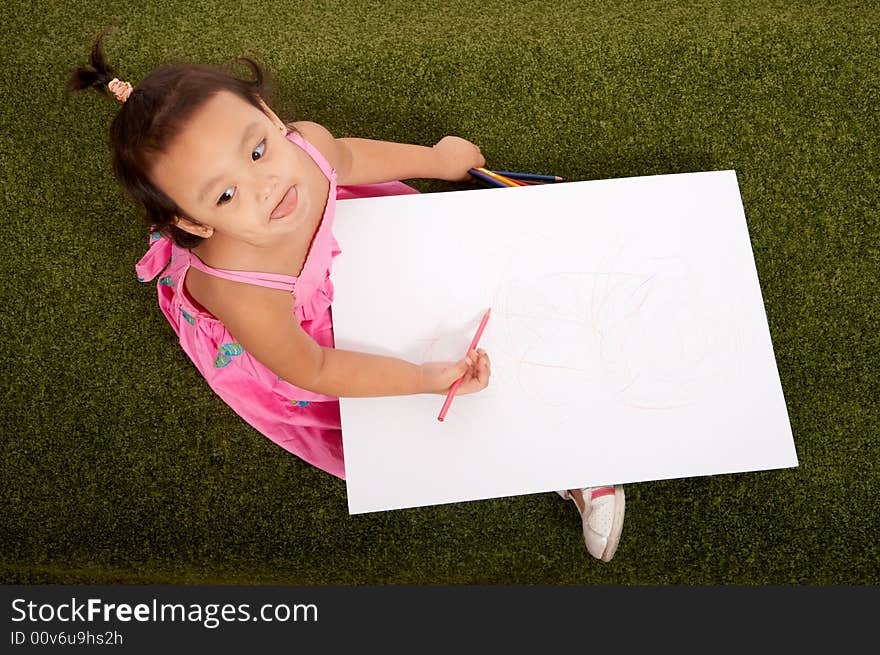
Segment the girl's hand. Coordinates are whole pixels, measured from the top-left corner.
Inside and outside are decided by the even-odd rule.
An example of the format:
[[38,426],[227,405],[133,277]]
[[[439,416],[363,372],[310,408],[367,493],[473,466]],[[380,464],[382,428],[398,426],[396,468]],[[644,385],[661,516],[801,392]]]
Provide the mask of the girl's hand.
[[484,349],[471,350],[465,358],[457,362],[428,362],[421,365],[423,387],[427,393],[433,393],[446,395],[455,381],[464,376],[463,380],[456,391],[456,395],[463,395],[480,391],[488,385],[490,374],[490,362],[487,354]]
[[449,181],[464,181],[470,179],[467,169],[485,166],[485,160],[478,146],[462,138],[455,136],[445,136],[432,148],[439,163],[440,171],[437,178]]

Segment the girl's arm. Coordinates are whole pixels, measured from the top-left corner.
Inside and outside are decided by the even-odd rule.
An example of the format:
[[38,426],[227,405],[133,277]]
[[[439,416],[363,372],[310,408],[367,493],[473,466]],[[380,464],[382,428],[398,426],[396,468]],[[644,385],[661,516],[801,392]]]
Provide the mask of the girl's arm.
[[223,293],[207,309],[220,319],[246,351],[278,376],[298,387],[333,397],[372,397],[429,393],[444,394],[459,377],[465,377],[457,392],[461,395],[479,391],[487,386],[490,374],[488,355],[481,349],[469,352],[464,359],[456,362],[429,362],[419,365],[397,358],[323,347],[304,331],[292,310],[293,300],[290,292],[237,282],[228,282]]
[[290,124],[321,152],[336,171],[338,184],[343,185],[367,184],[416,178],[430,178],[458,181],[468,179],[468,168],[485,166],[485,160],[477,146],[467,140],[454,136],[446,136],[432,147],[356,138],[334,138],[330,132],[317,123],[302,121]]
[[369,397],[406,395],[427,393],[444,394],[459,377],[466,376],[457,393],[469,393],[480,390],[488,384],[489,370],[488,357],[482,349],[468,353],[465,359],[455,362],[430,362],[420,365],[413,364],[402,359],[354,351],[322,347],[321,364],[317,374],[307,385],[310,390],[334,397]]

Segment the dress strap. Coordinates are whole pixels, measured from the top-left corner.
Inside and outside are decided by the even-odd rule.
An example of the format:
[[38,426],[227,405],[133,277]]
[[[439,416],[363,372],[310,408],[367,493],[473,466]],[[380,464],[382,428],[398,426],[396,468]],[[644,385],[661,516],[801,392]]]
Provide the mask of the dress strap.
[[327,178],[331,180],[335,180],[335,171],[322,154],[296,130],[290,130],[287,134],[287,138],[298,145],[306,151],[320,168]]
[[290,275],[255,271],[240,271],[227,269],[213,268],[203,263],[199,257],[190,251],[186,250],[190,265],[208,274],[234,281],[268,287],[293,292],[298,278]]

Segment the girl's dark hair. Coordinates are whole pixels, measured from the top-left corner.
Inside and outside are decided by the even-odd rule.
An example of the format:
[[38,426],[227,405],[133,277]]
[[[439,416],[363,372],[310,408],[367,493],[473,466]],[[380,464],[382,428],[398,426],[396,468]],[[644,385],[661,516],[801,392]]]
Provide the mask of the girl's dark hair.
[[[120,107],[110,126],[109,138],[114,172],[123,189],[146,210],[145,222],[164,235],[170,237],[180,247],[191,248],[202,242],[202,238],[188,233],[174,225],[175,215],[199,223],[189,216],[168,196],[150,181],[148,174],[154,161],[181,132],[190,119],[205,102],[220,91],[227,91],[265,112],[260,103],[260,98],[267,102],[272,90],[272,83],[265,75],[259,64],[247,57],[238,57],[252,68],[256,79],[250,81],[237,78],[224,69],[206,65],[178,64],[157,68],[136,84],[127,100]],[[91,52],[91,68],[75,68],[70,70],[66,85],[67,92],[91,87],[116,100],[108,90],[108,83],[118,74],[107,63],[100,43],[108,30],[104,30],[97,38]]]

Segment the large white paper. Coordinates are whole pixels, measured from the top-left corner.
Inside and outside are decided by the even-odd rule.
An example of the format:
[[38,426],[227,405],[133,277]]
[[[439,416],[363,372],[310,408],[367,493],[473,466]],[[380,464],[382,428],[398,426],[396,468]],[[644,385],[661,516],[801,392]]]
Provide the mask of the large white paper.
[[455,398],[444,422],[437,421],[444,395],[340,399],[350,514],[599,485],[794,467],[797,459],[734,170],[339,201],[333,228],[343,252],[333,262],[335,347],[400,357],[414,363],[462,358],[487,307],[493,311],[480,343],[490,356],[493,372],[487,390]]

